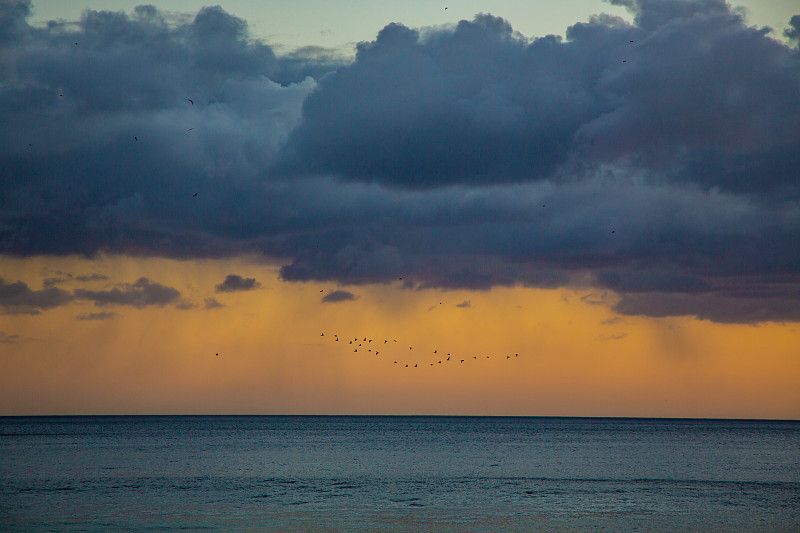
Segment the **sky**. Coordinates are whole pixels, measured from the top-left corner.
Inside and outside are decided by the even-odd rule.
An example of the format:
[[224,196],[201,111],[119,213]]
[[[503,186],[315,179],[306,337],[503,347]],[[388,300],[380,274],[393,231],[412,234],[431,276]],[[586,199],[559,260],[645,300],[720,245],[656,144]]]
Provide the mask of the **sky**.
[[229,2],[218,7],[177,0],[139,6],[130,2],[10,2],[0,6],[0,415],[91,414],[386,414],[800,418],[800,9],[780,1],[731,5],[717,0],[652,0],[541,2],[395,2]]

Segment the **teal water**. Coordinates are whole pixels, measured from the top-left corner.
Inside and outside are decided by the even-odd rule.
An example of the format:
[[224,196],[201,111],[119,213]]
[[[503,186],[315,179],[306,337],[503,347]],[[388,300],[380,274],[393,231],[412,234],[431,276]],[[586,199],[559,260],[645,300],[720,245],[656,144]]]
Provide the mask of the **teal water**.
[[800,422],[778,421],[456,417],[62,417],[0,418],[0,531],[168,531],[173,530],[292,531],[800,531]]

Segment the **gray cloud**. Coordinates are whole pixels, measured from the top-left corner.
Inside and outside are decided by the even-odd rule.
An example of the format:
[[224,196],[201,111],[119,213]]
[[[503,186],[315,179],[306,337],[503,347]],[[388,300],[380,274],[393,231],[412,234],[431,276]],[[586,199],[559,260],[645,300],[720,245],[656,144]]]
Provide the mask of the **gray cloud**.
[[325,295],[321,300],[324,303],[334,303],[348,301],[352,301],[357,299],[356,295],[351,292],[343,290],[335,290]]
[[454,306],[461,308],[471,308],[471,302],[468,300],[466,300]]
[[109,279],[108,276],[95,273],[89,274],[74,275],[67,272],[59,271],[55,272],[56,276],[43,279],[43,285],[46,287],[54,286],[69,281],[87,282],[104,281]]
[[99,312],[95,313],[83,313],[76,316],[77,320],[85,321],[96,320],[104,320],[111,319],[117,316],[115,312]]
[[49,309],[66,304],[73,299],[69,292],[53,287],[49,287],[39,290],[31,290],[27,284],[21,281],[10,283],[0,277],[0,310],[5,313],[12,314],[39,314],[41,310]]
[[177,289],[152,282],[148,278],[142,277],[132,284],[123,284],[110,290],[95,291],[83,289],[77,289],[73,291],[75,298],[90,300],[97,306],[116,305],[129,305],[140,309],[152,305],[162,306],[172,303],[179,303],[180,293]]
[[261,287],[261,284],[254,278],[244,278],[241,276],[234,274],[229,274],[222,283],[215,285],[215,292],[230,292],[247,291],[257,289]]
[[148,6],[129,14],[88,11],[78,23],[35,28],[26,24],[29,2],[4,3],[0,20],[0,252],[13,255],[118,253],[185,258],[261,254],[286,261],[280,275],[287,281],[317,280],[350,284],[400,281],[405,286],[485,289],[496,285],[581,286],[619,293],[619,312],[650,315],[685,314],[726,322],[792,319],[800,308],[795,293],[800,270],[800,188],[800,50],[795,46],[800,17],[792,18],[786,44],[751,26],[721,0],[625,0],[635,19],[632,24],[602,14],[567,28],[567,38],[519,36],[507,21],[484,14],[451,28],[420,30],[389,23],[372,42],[358,44],[356,59],[346,65],[327,51],[308,48],[283,57],[248,37],[246,22],[217,8],[205,8],[193,18],[173,17]]

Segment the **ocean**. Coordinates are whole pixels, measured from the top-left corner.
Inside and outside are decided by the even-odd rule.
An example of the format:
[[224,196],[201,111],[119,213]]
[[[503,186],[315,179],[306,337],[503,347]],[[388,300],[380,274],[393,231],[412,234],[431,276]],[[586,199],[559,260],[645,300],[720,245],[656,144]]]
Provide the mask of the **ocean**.
[[90,416],[82,417],[0,417],[0,531],[297,531],[598,532],[603,531],[800,532],[800,421],[500,417],[300,416]]

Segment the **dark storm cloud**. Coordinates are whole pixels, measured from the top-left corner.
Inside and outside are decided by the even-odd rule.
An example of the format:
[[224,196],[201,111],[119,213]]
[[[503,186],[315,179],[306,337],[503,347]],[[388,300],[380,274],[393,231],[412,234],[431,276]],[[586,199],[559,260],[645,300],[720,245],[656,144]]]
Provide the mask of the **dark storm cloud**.
[[254,278],[244,278],[241,276],[234,274],[229,274],[222,283],[215,285],[215,292],[230,292],[247,291],[261,288],[261,284]]
[[180,293],[177,289],[152,282],[148,278],[142,277],[132,284],[123,284],[110,290],[103,290],[95,291],[83,289],[76,289],[73,293],[76,298],[90,300],[97,306],[116,305],[127,305],[139,308],[156,305],[161,306],[172,303],[179,304]]
[[39,290],[30,289],[27,284],[21,281],[10,283],[0,277],[0,310],[5,313],[12,314],[39,314],[41,310],[49,309],[66,304],[73,299],[69,292],[53,287],[49,287]]
[[14,255],[119,253],[187,258],[261,254],[286,260],[282,279],[346,283],[398,282],[404,286],[484,289],[497,285],[594,287],[619,294],[619,312],[652,315],[683,314],[727,322],[792,319],[800,310],[796,289],[800,279],[800,55],[796,45],[800,18],[794,17],[785,33],[791,44],[772,40],[764,29],[751,27],[722,0],[627,0],[633,24],[603,14],[569,27],[565,41],[552,35],[530,40],[514,32],[508,22],[485,14],[451,28],[417,30],[389,23],[372,42],[358,44],[356,58],[346,66],[327,51],[310,48],[280,57],[267,45],[249,39],[245,22],[215,7],[202,10],[193,18],[171,17],[152,7],[139,7],[131,14],[88,11],[78,23],[35,28],[27,25],[28,2],[3,3],[0,19],[0,252]]
[[356,295],[351,292],[343,290],[335,290],[325,295],[321,300],[324,303],[334,303],[348,301],[352,301],[357,299]]

